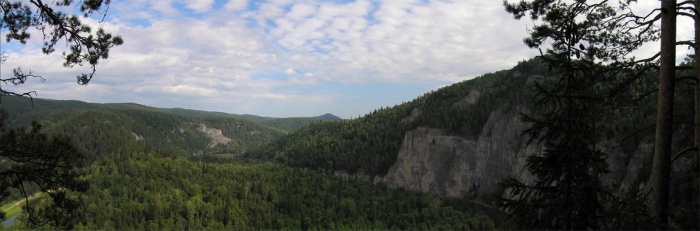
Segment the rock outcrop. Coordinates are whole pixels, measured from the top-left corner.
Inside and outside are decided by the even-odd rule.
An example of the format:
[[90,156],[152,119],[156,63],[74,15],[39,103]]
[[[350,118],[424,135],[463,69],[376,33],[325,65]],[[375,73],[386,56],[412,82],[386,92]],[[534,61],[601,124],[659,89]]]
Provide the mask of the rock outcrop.
[[[437,129],[425,127],[419,127],[406,133],[395,163],[383,177],[380,182],[394,188],[402,187],[408,190],[428,193],[441,196],[458,197],[465,197],[473,187],[478,187],[478,193],[484,195],[497,192],[499,181],[505,177],[512,176],[524,182],[533,182],[534,179],[525,166],[527,156],[540,153],[543,149],[542,145],[536,144],[526,145],[526,138],[520,134],[529,126],[520,120],[520,112],[528,112],[527,108],[520,106],[513,106],[505,104],[492,111],[479,136],[475,140],[449,134]],[[648,173],[644,173],[644,169],[649,167],[649,157],[653,150],[653,139],[648,137],[641,140],[632,151],[625,152],[616,141],[602,141],[597,146],[609,155],[610,173],[603,179],[606,184],[617,187],[622,190],[643,187],[648,182]]]
[[401,187],[410,190],[424,192],[443,196],[464,197],[471,187],[478,186],[481,192],[495,192],[499,180],[508,175],[514,175],[519,178],[526,180],[531,177],[523,169],[526,153],[538,153],[541,148],[537,146],[526,147],[520,134],[527,126],[520,121],[518,113],[512,113],[507,110],[525,110],[522,108],[513,108],[505,105],[492,112],[481,133],[476,140],[446,134],[441,130],[423,127],[407,132],[404,139],[396,161],[381,181],[392,187]]
[[204,124],[199,124],[199,126],[197,130],[205,135],[212,140],[208,147],[211,148],[216,146],[220,144],[226,145],[233,140],[230,138],[225,136],[220,129],[212,128],[208,127]]

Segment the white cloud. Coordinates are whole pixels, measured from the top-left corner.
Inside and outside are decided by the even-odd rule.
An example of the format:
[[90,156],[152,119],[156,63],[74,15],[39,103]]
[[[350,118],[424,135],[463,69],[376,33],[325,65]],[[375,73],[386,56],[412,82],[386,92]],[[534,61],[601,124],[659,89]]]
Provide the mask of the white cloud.
[[297,73],[296,72],[294,69],[290,68],[289,67],[286,71],[285,69],[285,74],[289,75],[293,75]]
[[189,0],[191,1],[184,1],[186,5],[186,7],[195,11],[199,13],[203,13],[209,11],[212,7],[214,3],[214,0],[199,0],[193,1]]
[[230,0],[224,5],[224,9],[227,10],[231,10],[236,11],[243,10],[247,8],[248,4],[247,0]]
[[155,1],[150,1],[152,9],[166,16],[173,16],[179,14],[179,12],[174,8],[172,0],[159,0]]
[[[365,99],[358,93],[348,96],[325,89],[329,86],[348,86],[378,82],[416,85],[416,95],[405,97],[406,101],[421,94],[429,86],[436,86],[511,67],[519,61],[534,56],[536,52],[528,49],[521,42],[526,32],[525,22],[513,20],[502,8],[500,1],[374,1],[360,0],[348,3],[288,0],[256,2],[230,0],[220,9],[214,9],[214,1],[188,1],[175,3],[171,0],[152,1],[114,1],[110,11],[110,20],[103,26],[124,38],[124,45],[114,48],[108,60],[101,61],[96,78],[88,87],[75,85],[75,76],[80,70],[60,67],[60,54],[48,58],[38,53],[19,52],[10,59],[15,64],[31,65],[37,72],[46,73],[48,84],[30,86],[45,96],[93,101],[115,102],[131,101],[166,107],[204,107],[238,113],[258,113],[273,110],[262,107],[280,107],[282,102],[301,108],[311,105],[336,106],[341,98]],[[375,100],[351,115],[367,112],[377,107],[391,105],[379,100]],[[189,9],[206,14],[201,18],[188,16],[175,7],[181,3]],[[288,75],[275,79],[255,78],[258,73],[280,73]],[[146,20],[148,24],[130,24],[129,20]]]

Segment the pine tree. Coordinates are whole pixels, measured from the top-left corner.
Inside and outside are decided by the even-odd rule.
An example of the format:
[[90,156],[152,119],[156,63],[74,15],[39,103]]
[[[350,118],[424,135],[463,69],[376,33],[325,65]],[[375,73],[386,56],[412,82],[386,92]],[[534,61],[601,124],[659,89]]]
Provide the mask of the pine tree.
[[[577,2],[536,0],[531,2],[522,1],[517,4],[504,3],[506,10],[518,19],[528,14],[535,20],[542,20],[541,24],[534,27],[524,42],[531,48],[540,48],[547,40],[551,45],[540,57],[549,68],[551,76],[535,84],[540,111],[533,115],[523,115],[524,120],[532,125],[524,132],[530,145],[534,142],[544,146],[542,153],[535,153],[527,158],[527,168],[536,179],[531,183],[512,178],[505,179],[500,183],[507,190],[501,206],[504,211],[515,217],[524,228],[535,229],[608,229],[621,227],[620,220],[609,222],[609,204],[617,203],[618,199],[612,195],[611,190],[602,184],[601,177],[608,172],[606,156],[597,145],[604,138],[601,129],[605,125],[601,123],[610,109],[619,107],[629,85],[651,66],[626,56],[645,42],[655,39],[651,25],[646,32],[638,33],[627,26],[628,20],[605,2],[589,4],[584,1]],[[645,208],[643,206],[632,206],[636,209]]]
[[[10,187],[18,189],[25,198],[29,196],[29,188],[36,185],[40,190],[49,195],[53,203],[50,207],[37,210],[31,207],[26,208],[29,214],[29,221],[31,225],[42,225],[46,224],[63,228],[71,228],[76,218],[75,211],[79,205],[77,200],[68,196],[67,191],[86,191],[87,183],[80,179],[82,172],[81,168],[84,163],[84,154],[79,151],[68,138],[61,136],[49,137],[41,132],[41,126],[35,122],[30,129],[18,128],[11,129],[6,127],[4,122],[7,117],[6,113],[0,109],[0,158],[0,185],[0,192],[7,192]],[[41,213],[40,217],[34,213]],[[5,214],[0,214],[1,219]]]

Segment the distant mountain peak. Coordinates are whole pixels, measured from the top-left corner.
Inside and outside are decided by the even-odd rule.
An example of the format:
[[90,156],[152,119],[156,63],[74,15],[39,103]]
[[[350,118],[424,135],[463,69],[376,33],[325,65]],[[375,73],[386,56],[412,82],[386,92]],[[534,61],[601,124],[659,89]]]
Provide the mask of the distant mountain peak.
[[342,120],[341,118],[334,115],[330,113],[327,113],[320,116],[315,117],[318,118],[319,118],[327,120]]

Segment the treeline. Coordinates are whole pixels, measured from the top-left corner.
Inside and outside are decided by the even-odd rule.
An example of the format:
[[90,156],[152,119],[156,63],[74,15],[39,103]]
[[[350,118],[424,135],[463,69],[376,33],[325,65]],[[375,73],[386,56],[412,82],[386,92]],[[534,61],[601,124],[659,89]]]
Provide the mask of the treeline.
[[[2,97],[1,108],[7,110],[10,117],[8,125],[12,127],[29,127],[34,120],[43,125],[44,131],[49,134],[61,134],[70,137],[80,149],[88,154],[88,163],[97,160],[107,153],[111,153],[133,141],[145,142],[160,150],[185,156],[196,154],[211,154],[215,153],[240,154],[250,147],[271,141],[289,132],[283,129],[266,126],[254,121],[237,117],[229,114],[204,112],[180,109],[158,109],[135,104],[91,104],[78,101],[60,101],[35,99],[33,104],[28,98]],[[214,146],[210,145],[212,140],[201,131],[202,125],[208,128],[221,130],[223,136],[230,138],[231,142]]]
[[315,123],[302,128],[271,143],[253,149],[246,153],[246,157],[278,161],[296,167],[303,167],[317,170],[321,169],[330,171],[341,170],[351,173],[360,172],[370,175],[384,175],[395,161],[402,142],[403,137],[409,126],[408,122],[403,119],[409,117],[414,104],[405,103],[390,108],[378,110],[360,118],[348,121]]
[[[561,84],[556,77],[559,72],[551,69],[538,58],[520,62],[515,68],[485,75],[427,93],[413,101],[392,107],[378,110],[357,119],[343,122],[313,124],[263,147],[254,148],[248,153],[248,157],[273,160],[293,166],[328,172],[341,171],[352,173],[358,172],[371,176],[383,176],[394,163],[406,131],[422,126],[440,129],[454,135],[475,139],[483,132],[484,125],[493,113],[510,112],[532,114],[547,112],[550,108],[535,106],[535,88]],[[597,139],[612,142],[615,149],[620,149],[627,155],[634,154],[641,143],[648,142],[654,131],[658,78],[658,74],[652,70],[636,78],[628,78],[621,74],[596,83],[589,90],[591,95],[602,96],[608,108],[596,123],[599,128]],[[699,215],[697,195],[699,191],[697,157],[687,150],[674,159],[675,171],[671,181],[672,212],[680,227],[697,227],[697,219],[690,219]],[[694,109],[693,102],[695,90],[694,81],[679,76],[692,76],[687,70],[679,72],[674,111],[677,139],[674,145],[678,153],[691,144]],[[644,159],[633,185],[644,185],[650,175],[651,165],[651,155]],[[612,168],[616,168],[619,160],[629,160],[629,156],[615,156],[610,162]],[[693,60],[687,60],[681,66],[690,66]]]
[[391,229],[406,230],[415,229],[474,230],[495,229],[494,222],[475,205],[456,199],[445,199],[353,181],[348,181],[303,169],[290,167],[273,162],[239,161],[223,164],[193,161],[173,155],[162,155],[138,145],[132,145],[113,155],[109,155],[90,167],[86,178],[91,188],[80,196],[82,203],[80,219],[74,228],[78,230],[145,230],[190,230],[213,229],[221,230],[318,229],[328,230],[347,229]]
[[[332,171],[361,172],[371,176],[384,175],[395,161],[406,131],[422,126],[440,129],[454,135],[475,139],[479,136],[492,113],[539,111],[548,109],[534,107],[536,82],[542,85],[558,84],[556,80],[557,71],[548,68],[538,57],[518,63],[513,69],[491,73],[432,91],[412,101],[391,107],[379,109],[357,119],[339,122],[322,122],[310,125],[263,146],[255,148],[246,153],[246,157],[274,160],[294,166],[320,170]],[[626,92],[617,99],[620,103],[600,124],[607,138],[618,140],[627,153],[632,153],[634,148],[646,137],[653,133],[650,129],[655,117],[655,88],[657,80],[654,73],[650,73],[646,76],[635,80],[631,87],[618,90]],[[692,85],[682,85],[678,91],[677,110],[679,124],[687,123],[692,116]],[[621,77],[617,81],[630,81]]]
[[521,105],[528,107],[532,105],[532,95],[527,86],[535,81],[546,81],[547,77],[552,74],[537,58],[520,62],[514,68],[487,74],[465,81],[441,88],[426,94],[416,100],[421,113],[413,123],[413,127],[422,126],[437,128],[452,134],[474,139],[478,137],[491,114],[496,109],[504,105],[515,106]]
[[412,101],[391,107],[379,109],[357,119],[339,122],[322,122],[310,125],[271,143],[254,149],[246,153],[246,157],[274,160],[294,166],[327,171],[341,170],[351,173],[360,172],[371,176],[384,175],[395,161],[402,143],[405,133],[409,130],[422,126],[441,129],[449,133],[475,139],[479,135],[493,110],[503,105],[530,105],[531,96],[525,86],[528,79],[534,79],[547,73],[547,69],[536,59],[520,62],[514,69],[484,75],[474,79],[454,84],[426,94]]

